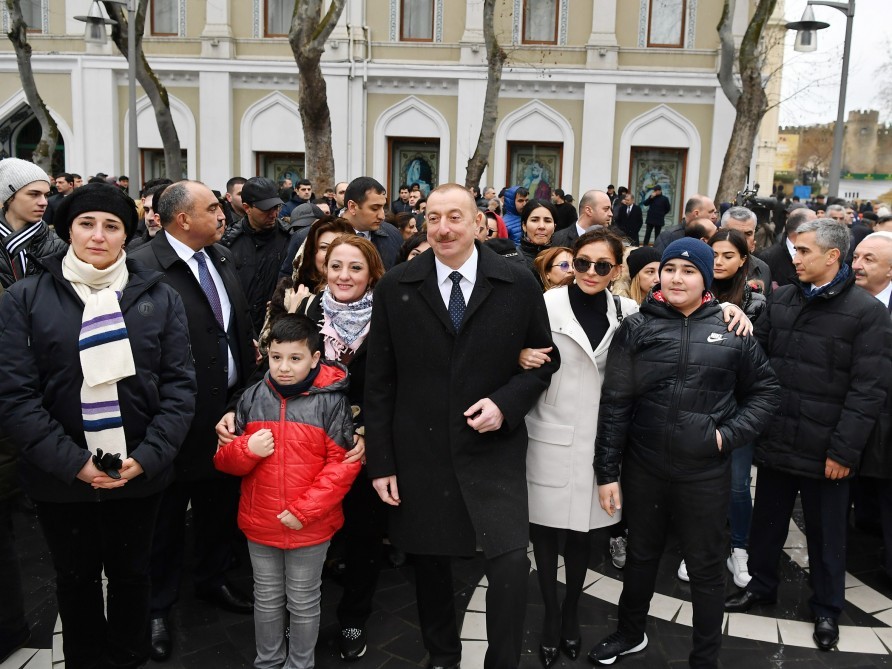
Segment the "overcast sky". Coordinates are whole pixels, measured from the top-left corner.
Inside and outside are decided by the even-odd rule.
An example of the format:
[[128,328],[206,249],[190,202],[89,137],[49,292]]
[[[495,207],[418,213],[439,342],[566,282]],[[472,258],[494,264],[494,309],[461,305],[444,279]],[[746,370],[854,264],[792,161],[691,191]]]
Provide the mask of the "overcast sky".
[[[829,23],[830,27],[818,32],[818,50],[811,53],[800,53],[793,50],[794,31],[787,31],[780,114],[780,125],[802,125],[831,122],[836,120],[846,18],[843,13],[831,7],[813,6],[816,20]],[[877,69],[890,58],[892,41],[889,29],[892,4],[889,0],[857,0],[853,26],[852,46],[846,101],[846,116],[850,110],[873,108],[881,111],[881,119],[889,119],[891,115],[882,108],[876,92],[882,87],[892,88],[892,81],[879,81]],[[785,0],[785,14],[788,21],[799,21],[806,6],[806,0]]]

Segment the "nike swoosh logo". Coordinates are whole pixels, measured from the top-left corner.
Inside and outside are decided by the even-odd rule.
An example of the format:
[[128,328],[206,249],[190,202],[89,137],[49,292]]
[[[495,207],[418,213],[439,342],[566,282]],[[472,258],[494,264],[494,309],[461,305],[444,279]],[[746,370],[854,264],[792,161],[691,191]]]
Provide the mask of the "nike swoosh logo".
[[722,341],[726,338],[722,334],[712,333],[708,336],[707,341],[709,343],[714,343]]

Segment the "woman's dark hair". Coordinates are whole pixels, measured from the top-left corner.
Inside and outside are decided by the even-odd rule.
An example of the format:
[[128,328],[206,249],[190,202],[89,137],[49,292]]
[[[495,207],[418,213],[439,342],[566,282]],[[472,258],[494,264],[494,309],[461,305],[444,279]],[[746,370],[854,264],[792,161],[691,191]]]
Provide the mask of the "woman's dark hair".
[[581,236],[577,238],[573,244],[572,251],[574,259],[577,257],[581,249],[586,245],[598,242],[605,242],[609,247],[616,265],[623,263],[624,253],[623,239],[616,233],[602,226],[597,226],[590,229]]
[[746,280],[749,273],[750,262],[748,244],[744,236],[741,232],[727,228],[719,228],[708,242],[709,246],[713,247],[718,241],[726,241],[733,245],[739,254],[745,261],[730,280],[714,281],[709,289],[720,302],[729,302],[738,306],[742,306],[744,299]]
[[423,232],[419,232],[414,234],[403,242],[396,257],[395,264],[399,264],[408,261],[409,255],[410,253],[423,243],[427,243],[427,234]]
[[554,205],[549,201],[538,199],[530,199],[520,213],[521,220],[521,224],[524,225],[531,214],[535,209],[542,207],[546,208],[550,213],[555,222],[557,219],[557,211]]
[[416,220],[414,215],[408,212],[401,212],[395,215],[395,220],[391,223],[402,233],[406,227],[410,225],[414,220]]
[[318,248],[318,241],[322,234],[329,232],[334,232],[340,234],[350,234],[354,232],[352,226],[344,219],[330,215],[326,215],[315,221],[310,228],[304,246],[304,250],[301,261],[296,271],[296,278],[297,284],[303,284],[315,292],[324,278],[318,274],[315,264],[315,259]]
[[305,341],[308,348],[312,354],[320,351],[321,341],[319,330],[315,323],[306,316],[301,314],[284,314],[274,321],[270,329],[269,342],[288,343]]

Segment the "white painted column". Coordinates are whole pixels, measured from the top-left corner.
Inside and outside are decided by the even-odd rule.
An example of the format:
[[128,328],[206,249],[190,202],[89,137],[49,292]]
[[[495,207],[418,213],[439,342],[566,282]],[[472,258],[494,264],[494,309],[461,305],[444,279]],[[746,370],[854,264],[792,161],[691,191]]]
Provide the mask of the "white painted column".
[[[236,176],[231,138],[235,136],[233,121],[231,75],[227,72],[215,72],[201,71],[199,75],[199,118],[204,120],[198,124],[199,135],[198,178],[210,188],[224,191],[226,182],[231,176]],[[249,178],[255,174],[237,175]]]
[[708,177],[706,195],[713,197],[716,193],[726,152],[729,144],[736,114],[736,110],[718,86],[715,90],[715,100],[712,133],[710,141],[710,155],[708,168]]
[[206,21],[201,35],[202,43],[201,57],[206,58],[235,58],[235,47],[232,37],[233,37],[230,25],[230,0],[206,0]]
[[[80,101],[75,113],[75,123],[74,132],[81,137],[85,149],[82,176],[93,175],[100,171],[110,174],[120,174],[123,163],[121,120],[119,116],[118,98],[115,79],[115,72],[109,65],[98,60],[85,62],[82,72],[80,95],[73,95],[71,102]],[[107,104],[96,104],[97,100],[109,101]]]
[[[483,104],[486,88],[486,82],[485,78],[462,78],[458,82],[457,119],[454,140],[456,148],[453,172],[449,179],[458,183],[464,183],[468,161],[476,149],[482,123],[483,111]],[[449,147],[441,147],[441,150],[449,150]],[[441,178],[441,184],[447,179]],[[481,188],[488,184],[481,183]]]
[[331,116],[332,138],[332,150],[335,166],[335,181],[349,180],[347,175],[352,174],[350,162],[350,152],[349,148],[351,120],[348,111],[349,85],[348,70],[346,67],[336,73],[325,71],[328,104]]
[[465,28],[460,41],[461,47],[460,62],[464,65],[486,65],[486,57],[485,40],[483,30],[483,0],[466,0]]
[[[604,189],[610,183],[625,182],[624,169],[621,165],[617,168],[614,164],[613,151],[617,92],[615,84],[606,84],[586,83],[584,94],[584,115],[579,157],[578,184],[564,184],[565,189],[572,188],[577,200],[586,191],[593,188]],[[621,174],[616,176],[618,168]]]
[[586,45],[587,55],[587,67],[598,69],[616,69],[618,65],[618,44],[616,38],[616,10],[617,0],[593,0],[592,32]]

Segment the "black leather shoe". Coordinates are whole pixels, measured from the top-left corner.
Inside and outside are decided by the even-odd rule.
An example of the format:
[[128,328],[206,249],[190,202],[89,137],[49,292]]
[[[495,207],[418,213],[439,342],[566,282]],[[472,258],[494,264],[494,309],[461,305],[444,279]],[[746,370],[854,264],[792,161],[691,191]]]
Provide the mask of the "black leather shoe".
[[837,622],[831,618],[827,617],[818,617],[815,622],[813,638],[818,648],[823,651],[829,651],[836,645],[839,639],[839,630]]
[[580,653],[581,647],[581,637],[573,640],[565,639],[561,639],[561,649],[570,660],[576,660]]
[[746,612],[755,605],[768,604],[773,604],[777,601],[772,598],[763,597],[755,594],[747,590],[743,590],[726,598],[723,609],[727,612]]
[[545,669],[549,669],[555,663],[559,656],[560,651],[558,647],[552,647],[541,644],[539,646],[538,653],[540,661]]
[[346,661],[355,661],[362,657],[366,652],[367,648],[367,637],[364,629],[355,627],[347,627],[341,629],[338,639],[338,645],[341,658]]
[[153,618],[150,623],[151,627],[151,632],[150,653],[152,660],[159,662],[166,661],[169,657],[171,652],[172,644],[170,632],[165,618]]
[[229,585],[224,585],[217,588],[197,593],[198,598],[222,609],[241,614],[251,614],[253,611],[253,601]]

